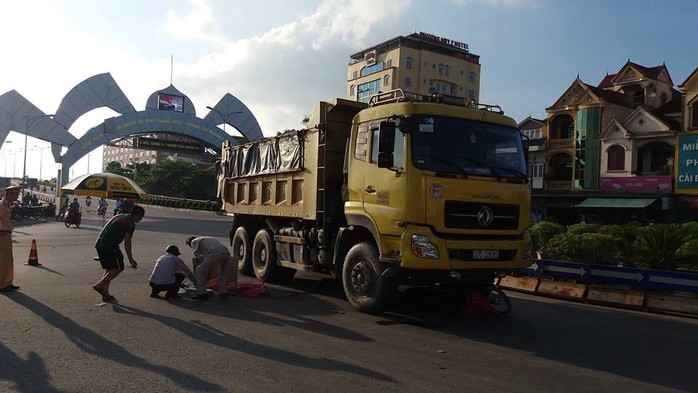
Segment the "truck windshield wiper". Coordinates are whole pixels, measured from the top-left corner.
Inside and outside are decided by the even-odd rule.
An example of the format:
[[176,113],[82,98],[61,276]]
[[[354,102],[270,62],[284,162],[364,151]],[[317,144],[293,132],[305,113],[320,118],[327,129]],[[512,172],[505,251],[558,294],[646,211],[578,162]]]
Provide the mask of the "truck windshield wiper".
[[465,169],[458,165],[454,162],[437,156],[425,154],[423,154],[418,157],[420,157],[433,159],[435,160],[443,163],[448,165],[449,166],[458,170],[461,174],[467,178],[469,174],[468,173]]
[[499,181],[502,177],[500,173],[493,167],[487,164],[480,161],[476,160],[463,156],[459,156],[459,158],[470,162],[474,164],[482,167],[486,169],[490,170],[490,172],[496,176]]
[[513,168],[496,166],[495,168],[499,170],[502,170],[507,171],[515,175],[516,178],[524,179],[528,179],[528,176],[522,172]]

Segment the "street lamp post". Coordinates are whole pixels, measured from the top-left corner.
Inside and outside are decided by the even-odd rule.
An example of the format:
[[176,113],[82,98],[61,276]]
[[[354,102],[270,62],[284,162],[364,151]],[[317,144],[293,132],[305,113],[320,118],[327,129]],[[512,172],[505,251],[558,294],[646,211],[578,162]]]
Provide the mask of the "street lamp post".
[[[16,157],[15,154],[14,149],[8,149],[7,152],[7,156],[5,157],[9,158],[11,153],[12,156],[13,164],[14,166],[14,161]],[[5,169],[4,176],[8,177],[7,172],[8,168],[9,170],[9,165],[6,161],[5,165]],[[14,142],[10,140],[4,142],[5,144]],[[14,177],[14,168],[11,176]]]
[[46,114],[35,116],[30,118],[28,113],[26,113],[26,124],[24,144],[24,156],[23,167],[22,186],[26,189],[27,177],[26,171],[27,149],[28,136],[29,128],[30,124],[39,119],[47,117],[51,118],[56,115],[52,114],[46,115]]
[[[25,130],[24,149],[23,173],[22,180],[22,188],[26,188],[27,179],[26,174],[26,168],[27,150],[27,146],[28,132],[29,124],[28,120],[27,121],[27,129]],[[28,114],[27,115],[27,119],[28,119]]]
[[236,115],[244,112],[240,111],[228,112],[227,111],[225,115],[218,110],[210,106],[206,106],[206,108],[218,114],[223,120],[223,130],[225,134],[226,123],[228,122],[228,118],[232,115]]
[[43,160],[43,151],[50,148],[50,146],[43,147],[37,146],[39,145],[34,145],[34,147],[40,150],[40,169],[39,180],[40,182],[43,178],[42,179]]

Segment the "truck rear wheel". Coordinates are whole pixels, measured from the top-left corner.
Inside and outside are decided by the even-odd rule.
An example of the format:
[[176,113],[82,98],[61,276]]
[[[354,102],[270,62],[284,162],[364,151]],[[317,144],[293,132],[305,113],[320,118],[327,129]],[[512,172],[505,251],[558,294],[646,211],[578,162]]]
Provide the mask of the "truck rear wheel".
[[234,234],[232,242],[232,255],[237,261],[238,265],[237,267],[239,272],[243,274],[249,275],[253,272],[252,259],[253,247],[247,230],[243,227],[238,227]]
[[393,284],[393,279],[381,277],[382,264],[379,260],[379,253],[374,245],[364,242],[353,246],[347,254],[342,271],[342,279],[345,295],[352,306],[358,311],[371,314],[376,314],[382,312],[392,295],[393,289],[397,289]]
[[255,276],[260,280],[264,282],[279,281],[284,281],[292,278],[295,274],[295,270],[290,268],[284,267],[277,264],[277,256],[275,244],[271,232],[267,229],[261,229],[255,237],[252,252],[252,263]]
[[255,275],[258,279],[264,282],[269,281],[272,277],[273,268],[276,262],[277,257],[275,248],[269,230],[265,229],[261,229],[256,235],[253,243],[252,262]]

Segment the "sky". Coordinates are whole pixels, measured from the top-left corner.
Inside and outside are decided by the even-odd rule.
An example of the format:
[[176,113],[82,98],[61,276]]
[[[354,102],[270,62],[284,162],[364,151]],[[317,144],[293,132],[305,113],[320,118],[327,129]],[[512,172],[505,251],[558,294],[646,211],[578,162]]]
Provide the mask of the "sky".
[[[109,72],[137,110],[144,110],[149,95],[172,84],[192,101],[200,118],[228,92],[239,99],[252,111],[267,137],[286,129],[302,127],[302,118],[309,113],[316,101],[346,96],[347,67],[350,55],[392,38],[422,31],[468,44],[471,52],[480,56],[481,69],[480,102],[499,105],[519,123],[529,116],[545,119],[546,111],[578,77],[587,84],[597,85],[606,74],[616,73],[628,60],[647,67],[666,64],[676,89],[698,66],[698,42],[694,23],[698,18],[698,2],[691,0],[358,0],[119,0],[0,0],[0,95],[14,89],[46,113],[54,113],[67,92],[83,80],[100,73]],[[58,168],[45,141],[28,137],[26,174],[30,177],[54,178]],[[0,176],[22,175],[24,135],[12,131],[0,150]],[[102,107],[85,114],[68,130],[78,138],[91,128],[117,113]],[[101,169],[101,147],[72,166],[69,178]]]

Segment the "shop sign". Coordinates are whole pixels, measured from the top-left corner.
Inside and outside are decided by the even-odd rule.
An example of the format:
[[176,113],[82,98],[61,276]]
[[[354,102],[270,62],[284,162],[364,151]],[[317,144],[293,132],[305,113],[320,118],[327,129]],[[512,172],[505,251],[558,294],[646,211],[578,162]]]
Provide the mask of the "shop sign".
[[600,190],[603,191],[640,192],[672,193],[672,180],[671,176],[634,176],[632,177],[601,177],[600,182]]

